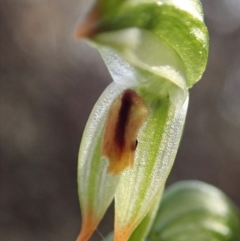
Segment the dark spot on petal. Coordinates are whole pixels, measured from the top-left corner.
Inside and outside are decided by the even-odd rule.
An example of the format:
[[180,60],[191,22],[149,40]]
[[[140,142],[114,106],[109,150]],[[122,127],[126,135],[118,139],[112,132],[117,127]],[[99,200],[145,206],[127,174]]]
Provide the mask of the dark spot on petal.
[[118,117],[118,120],[115,131],[115,141],[121,151],[124,148],[125,144],[125,137],[126,129],[129,117],[131,107],[133,104],[133,100],[132,95],[133,97],[133,91],[131,90],[127,90],[123,93],[121,101],[121,106]]

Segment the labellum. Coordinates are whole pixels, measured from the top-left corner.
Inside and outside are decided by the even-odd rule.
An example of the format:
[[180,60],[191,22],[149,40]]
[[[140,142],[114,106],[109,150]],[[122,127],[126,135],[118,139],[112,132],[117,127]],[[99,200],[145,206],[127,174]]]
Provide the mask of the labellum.
[[147,107],[144,101],[137,93],[130,89],[126,89],[118,98],[116,98],[113,102],[110,108],[103,137],[102,150],[102,156],[106,157],[109,161],[109,165],[107,171],[113,174],[118,174],[122,171],[127,167],[132,167],[133,165],[134,156],[137,145],[137,135],[140,128],[146,119],[148,111]]

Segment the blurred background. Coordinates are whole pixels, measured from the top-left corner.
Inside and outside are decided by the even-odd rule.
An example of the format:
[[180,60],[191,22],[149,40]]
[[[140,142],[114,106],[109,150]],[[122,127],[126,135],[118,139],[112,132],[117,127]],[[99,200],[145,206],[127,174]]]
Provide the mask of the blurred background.
[[[1,161],[0,172],[0,241],[68,241],[76,239],[80,226],[80,213],[77,192],[77,159],[79,144],[86,121],[94,104],[111,79],[97,51],[91,48],[83,41],[77,41],[72,37],[75,26],[87,10],[88,0],[75,0],[0,0],[0,51],[1,55],[0,74],[0,154]],[[205,11],[205,18],[210,34],[210,54],[207,69],[202,79],[191,91],[191,99],[184,134],[175,164],[168,180],[168,185],[182,179],[196,179],[205,181],[220,188],[240,207],[240,13],[240,0],[202,0]],[[101,234],[104,235],[112,229],[113,218],[110,211],[91,240],[102,240]]]

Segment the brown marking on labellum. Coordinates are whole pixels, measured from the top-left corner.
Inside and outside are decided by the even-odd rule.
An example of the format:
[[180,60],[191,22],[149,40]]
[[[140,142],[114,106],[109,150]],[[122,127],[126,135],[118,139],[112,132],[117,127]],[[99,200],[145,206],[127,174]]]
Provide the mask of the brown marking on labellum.
[[84,216],[82,220],[82,225],[80,233],[76,241],[88,241],[89,239],[92,235],[94,231],[95,231],[100,220],[96,219],[93,214],[92,211],[90,211],[85,215]]
[[118,174],[122,171],[127,167],[133,165],[134,156],[137,145],[137,135],[140,128],[146,120],[148,111],[147,107],[143,99],[134,91],[130,89],[126,89],[118,98],[116,98],[113,102],[110,108],[106,123],[105,131],[103,136],[102,151],[101,155],[109,159],[109,163],[108,172],[114,174]]

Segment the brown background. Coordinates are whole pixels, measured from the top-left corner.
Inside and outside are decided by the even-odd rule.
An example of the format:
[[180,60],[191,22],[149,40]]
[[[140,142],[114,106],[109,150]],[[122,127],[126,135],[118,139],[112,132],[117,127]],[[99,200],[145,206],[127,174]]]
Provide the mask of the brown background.
[[[93,105],[102,91],[111,80],[107,71],[97,51],[91,48],[83,41],[76,41],[71,37],[76,23],[86,10],[87,1],[59,0],[0,0],[0,44],[1,49],[0,92],[0,129],[0,151],[1,159],[0,176],[1,180],[0,213],[0,241],[65,241],[75,240],[79,230],[80,214],[77,194],[76,173],[78,148],[85,123]],[[177,158],[168,182],[169,184],[183,179],[198,179],[216,185],[229,195],[236,204],[240,206],[240,66],[240,0],[217,1],[219,0],[203,1],[211,39],[209,63],[203,78],[191,91],[191,98],[185,130]],[[103,235],[113,228],[111,212],[98,229]],[[92,240],[102,240],[100,234],[96,233]]]

